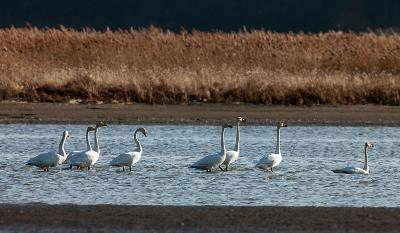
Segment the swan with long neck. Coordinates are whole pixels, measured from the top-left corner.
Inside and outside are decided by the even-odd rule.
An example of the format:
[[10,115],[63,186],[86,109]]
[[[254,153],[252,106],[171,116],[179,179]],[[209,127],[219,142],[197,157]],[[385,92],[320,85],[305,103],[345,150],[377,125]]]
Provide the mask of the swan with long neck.
[[373,144],[366,142],[364,148],[364,168],[360,168],[352,166],[347,167],[339,169],[331,170],[335,173],[355,174],[369,174],[370,168],[369,170],[368,161],[368,152],[367,154],[368,149],[372,149],[374,146]]
[[269,171],[273,172],[273,168],[279,165],[282,160],[282,157],[280,147],[280,129],[283,127],[287,127],[286,123],[280,122],[277,125],[277,139],[275,153],[267,155],[268,156],[263,156],[256,165],[256,167],[262,169],[267,170],[271,170]]
[[228,171],[228,167],[237,160],[239,156],[240,146],[240,123],[242,122],[246,122],[246,119],[243,117],[237,117],[236,124],[237,129],[236,136],[236,142],[234,150],[229,150],[226,152],[226,156],[225,161],[221,164],[225,165],[225,169],[224,169],[220,166],[218,167],[222,170]]
[[69,139],[69,135],[68,131],[64,131],[63,134],[62,138],[59,144],[59,147],[58,152],[54,151],[51,151],[46,153],[42,153],[30,159],[26,164],[27,165],[31,165],[36,166],[42,169],[44,169],[44,171],[49,171],[49,167],[54,167],[61,163],[66,159],[67,155],[64,148],[65,142],[68,137]]
[[192,165],[190,166],[193,168],[199,169],[206,170],[210,173],[212,168],[218,167],[225,161],[226,155],[226,149],[224,139],[224,134],[225,128],[232,128],[232,125],[227,124],[223,124],[222,126],[221,133],[221,151],[217,153],[209,155],[199,160]]
[[[86,150],[78,151],[73,151],[67,156],[65,161],[62,162],[65,164],[69,164],[70,160],[77,154],[82,153],[86,151],[91,151],[92,149],[89,139],[89,132],[94,131],[95,131],[95,128],[90,126],[89,126],[86,131],[86,144],[87,146]],[[72,165],[70,165],[70,169],[72,169]]]
[[141,132],[146,138],[148,134],[148,132],[146,128],[139,128],[135,131],[134,136],[134,141],[136,145],[136,150],[129,152],[123,153],[114,158],[110,163],[111,166],[120,167],[122,167],[122,170],[125,171],[125,167],[129,167],[129,170],[132,171],[132,166],[137,163],[140,159],[142,154],[142,147],[137,137],[138,132]]
[[[99,152],[100,152],[98,140],[98,136],[97,131],[98,133],[98,128],[103,127],[108,125],[104,124],[106,123],[100,122],[98,124],[97,122],[94,132],[95,130],[95,150],[93,150],[83,151],[76,154],[69,160],[70,168],[73,166],[77,166],[79,168],[86,168],[87,166],[88,170],[90,170],[92,165],[94,165],[98,160],[100,155]],[[90,146],[90,143],[86,144]]]

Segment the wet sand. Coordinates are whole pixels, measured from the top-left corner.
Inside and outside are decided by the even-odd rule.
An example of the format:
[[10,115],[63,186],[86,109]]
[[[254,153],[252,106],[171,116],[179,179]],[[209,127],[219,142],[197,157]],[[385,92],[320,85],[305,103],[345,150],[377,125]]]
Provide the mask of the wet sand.
[[45,103],[26,103],[2,102],[0,105],[0,123],[90,123],[98,121],[104,121],[108,123],[122,124],[219,124],[220,122],[231,121],[237,116],[244,116],[248,118],[247,124],[261,125],[266,124],[271,124],[277,121],[282,120],[293,125],[305,125],[309,124],[326,125],[373,125],[400,126],[400,107],[394,106],[361,105],[343,106],[274,106],[239,104],[204,104],[182,105],[156,105],[134,104],[67,104]]
[[0,209],[0,232],[30,232],[34,231],[47,232],[133,232],[254,232],[376,232],[397,232],[400,228],[400,208],[350,208],[302,207],[215,207],[211,206],[195,207],[160,206],[126,206],[104,205],[85,206],[69,205],[45,205],[41,204],[27,205],[13,205],[1,204]]

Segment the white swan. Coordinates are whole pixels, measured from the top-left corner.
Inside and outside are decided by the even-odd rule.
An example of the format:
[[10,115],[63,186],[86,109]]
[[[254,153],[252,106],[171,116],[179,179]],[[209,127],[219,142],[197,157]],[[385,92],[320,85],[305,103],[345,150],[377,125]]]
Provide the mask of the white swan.
[[360,168],[352,166],[347,167],[339,169],[331,170],[335,173],[356,174],[369,174],[370,168],[369,170],[368,161],[367,149],[371,149],[375,146],[373,144],[366,142],[365,145],[364,151],[365,155],[364,168]]
[[89,171],[91,168],[91,166],[95,164],[99,158],[100,152],[98,140],[98,128],[103,127],[108,125],[104,124],[106,123],[100,122],[96,124],[95,131],[95,150],[92,150],[80,152],[74,155],[69,161],[70,167],[72,166],[76,166],[79,168],[83,168],[87,167]]
[[[87,146],[86,150],[80,151],[73,151],[69,153],[65,161],[62,162],[65,164],[69,164],[71,159],[72,158],[77,154],[87,151],[88,151],[92,150],[89,139],[89,132],[91,131],[95,131],[95,128],[89,126],[86,131],[86,142]],[[70,169],[72,169],[72,165],[70,165]]]
[[226,150],[224,140],[224,132],[225,128],[232,128],[232,125],[227,124],[223,124],[222,126],[221,135],[221,151],[217,153],[209,155],[201,159],[192,165],[190,166],[193,168],[199,169],[206,170],[210,173],[212,168],[220,166],[225,160],[226,156]]
[[132,166],[137,163],[140,159],[142,154],[142,147],[138,139],[137,138],[137,133],[139,132],[143,133],[144,136],[147,137],[147,129],[145,128],[139,128],[135,131],[134,136],[134,140],[136,144],[137,148],[133,152],[129,152],[125,153],[119,155],[110,162],[110,165],[113,166],[118,167],[122,167],[122,170],[125,171],[125,165],[127,168],[128,166],[130,171],[132,171]]
[[287,125],[282,122],[279,122],[277,125],[277,140],[275,153],[267,155],[268,156],[263,156],[256,165],[256,167],[262,169],[267,170],[271,170],[271,172],[273,172],[273,168],[279,165],[282,160],[282,158],[280,148],[280,128],[285,127],[287,127]]
[[[237,117],[236,123],[237,123],[236,141],[235,148],[234,150],[228,150],[226,153],[226,157],[224,163],[223,161],[223,165],[225,165],[225,171],[229,171],[228,170],[229,165],[233,163],[238,159],[240,147],[239,142],[240,144],[240,123],[246,121],[246,119],[242,117]],[[224,169],[219,166],[219,168],[223,171]]]
[[67,156],[67,155],[64,149],[64,145],[66,140],[69,136],[68,130],[63,132],[62,140],[60,141],[59,148],[58,152],[54,151],[52,151],[45,153],[40,154],[33,158],[29,159],[26,165],[33,165],[38,167],[44,169],[44,171],[49,171],[49,167],[54,167],[63,162]]

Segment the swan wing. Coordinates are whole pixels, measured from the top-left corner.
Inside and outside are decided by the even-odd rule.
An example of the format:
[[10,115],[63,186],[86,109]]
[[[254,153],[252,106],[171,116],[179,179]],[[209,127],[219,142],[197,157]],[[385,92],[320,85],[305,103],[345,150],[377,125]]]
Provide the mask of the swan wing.
[[119,155],[113,159],[110,163],[111,166],[131,166],[136,163],[140,160],[141,154],[138,152],[128,152]]
[[43,168],[44,167],[53,167],[58,165],[59,164],[61,155],[54,151],[49,151],[51,152],[42,153],[28,160],[29,161],[25,164],[28,165],[32,165]]
[[337,169],[332,170],[332,172],[336,173],[353,174],[367,174],[369,173],[365,170],[361,168],[350,166],[348,167]]
[[98,153],[92,150],[90,151],[83,151],[75,154],[70,158],[68,163],[71,165],[75,166],[79,166],[86,167],[92,165],[97,162],[99,155]]
[[67,156],[67,157],[63,163],[64,164],[69,164],[72,158],[77,154],[85,152],[86,151],[74,151],[70,152]]
[[212,154],[204,157],[193,164],[191,167],[201,169],[210,169],[214,167],[218,166],[222,164],[224,160],[223,159],[222,153],[215,153],[217,154]]
[[262,157],[257,164],[256,167],[263,169],[268,169],[272,168],[276,166],[281,162],[282,158],[280,154],[269,154],[269,155]]

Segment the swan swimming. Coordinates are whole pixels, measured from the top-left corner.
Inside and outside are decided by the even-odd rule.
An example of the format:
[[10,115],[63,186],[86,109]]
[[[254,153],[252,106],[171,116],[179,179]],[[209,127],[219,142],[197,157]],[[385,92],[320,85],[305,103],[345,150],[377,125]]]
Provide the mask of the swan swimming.
[[67,138],[69,138],[69,134],[68,131],[64,131],[63,134],[62,138],[59,145],[59,149],[58,152],[54,151],[52,151],[45,153],[40,154],[33,158],[29,159],[26,165],[31,165],[36,166],[42,169],[44,169],[44,171],[49,171],[49,167],[54,167],[63,162],[67,156],[67,155],[64,149],[64,145]]
[[232,128],[232,125],[226,124],[226,123],[222,125],[221,136],[221,151],[217,153],[209,155],[199,160],[192,165],[190,166],[193,168],[199,169],[206,170],[210,173],[212,168],[220,166],[225,160],[226,156],[226,150],[224,140],[224,134],[225,128]]
[[256,165],[256,167],[262,169],[267,170],[271,170],[269,171],[273,172],[273,168],[279,165],[282,160],[282,157],[280,147],[280,129],[283,127],[287,127],[287,125],[282,122],[279,122],[277,125],[277,140],[275,153],[267,155],[268,156],[263,156]]
[[352,166],[347,167],[339,169],[331,170],[335,173],[356,174],[369,174],[370,168],[369,170],[368,161],[368,156],[367,151],[368,149],[372,149],[374,146],[373,144],[366,142],[364,148],[365,159],[364,164],[364,168],[360,168]]
[[142,154],[142,147],[138,139],[137,138],[137,133],[140,132],[146,137],[147,137],[147,129],[145,128],[139,128],[135,131],[134,136],[134,140],[136,144],[136,148],[137,149],[132,152],[123,153],[119,155],[110,162],[110,165],[113,166],[118,167],[122,167],[122,170],[125,171],[125,167],[129,167],[129,170],[132,171],[132,166],[137,163],[140,159]]
[[[86,151],[91,151],[92,150],[89,139],[89,132],[91,131],[95,131],[95,128],[90,126],[89,126],[86,131],[86,142],[87,146]],[[63,163],[65,164],[69,164],[70,161],[72,157],[73,157],[77,154],[84,152],[85,152],[85,150],[81,151],[73,151],[70,153],[69,153],[67,157]],[[72,169],[72,165],[70,165],[70,169]]]
[[[225,165],[225,171],[229,171],[228,170],[229,165],[233,163],[238,159],[240,147],[239,142],[240,144],[240,123],[242,122],[246,122],[246,119],[243,117],[237,117],[236,123],[237,125],[236,140],[235,149],[233,150],[229,150],[226,152],[226,156],[225,161],[221,164]],[[224,169],[219,166],[219,168],[223,171]]]
[[95,150],[83,151],[76,154],[69,160],[70,168],[73,166],[77,166],[79,168],[83,168],[87,167],[89,171],[90,170],[92,165],[94,165],[97,161],[98,160],[100,155],[100,151],[98,139],[98,128],[107,126],[108,125],[102,122],[100,122],[96,124],[94,136],[95,136]]

